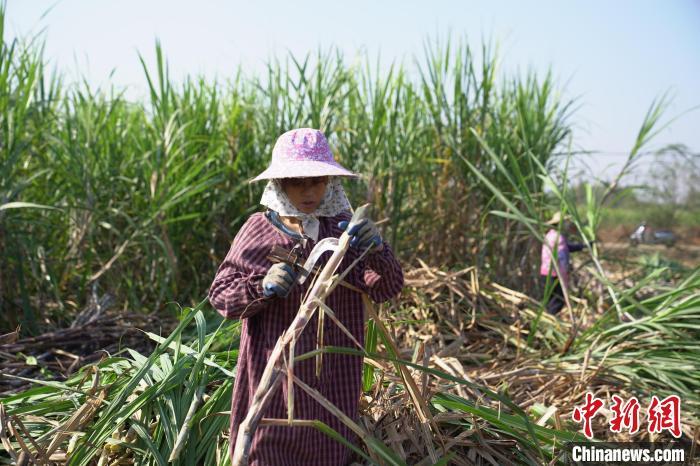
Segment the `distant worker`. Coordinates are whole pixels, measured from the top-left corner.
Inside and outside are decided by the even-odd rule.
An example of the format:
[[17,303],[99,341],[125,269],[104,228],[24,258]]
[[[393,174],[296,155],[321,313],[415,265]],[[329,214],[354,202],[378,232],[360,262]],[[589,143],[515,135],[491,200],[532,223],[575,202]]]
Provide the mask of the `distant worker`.
[[[570,253],[580,251],[586,247],[584,243],[570,243],[567,239],[567,234],[572,235],[576,233],[573,223],[567,219],[563,221],[561,233],[555,227],[562,223],[562,215],[558,212],[545,224],[552,226],[548,231],[545,236],[541,252],[541,258],[540,277],[543,288],[546,292],[548,278],[553,288],[546,307],[548,314],[555,315],[561,310],[565,304],[564,294],[562,288],[562,284],[569,290],[569,283]],[[554,266],[554,260],[557,260],[557,267]]]
[[646,242],[646,237],[648,230],[646,221],[642,221],[641,223],[630,236],[630,239],[633,245],[644,243]]

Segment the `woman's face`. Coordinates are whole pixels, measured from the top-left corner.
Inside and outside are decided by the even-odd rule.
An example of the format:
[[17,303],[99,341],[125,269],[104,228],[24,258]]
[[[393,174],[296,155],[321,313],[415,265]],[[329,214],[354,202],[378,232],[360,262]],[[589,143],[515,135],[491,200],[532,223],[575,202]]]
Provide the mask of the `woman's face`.
[[577,229],[575,225],[572,221],[568,220],[567,219],[564,223],[564,230],[567,234],[572,235],[576,234],[577,233]]
[[313,213],[319,205],[324,196],[329,179],[326,175],[323,177],[294,178],[285,178],[281,179],[281,185],[292,204],[301,212],[309,214]]

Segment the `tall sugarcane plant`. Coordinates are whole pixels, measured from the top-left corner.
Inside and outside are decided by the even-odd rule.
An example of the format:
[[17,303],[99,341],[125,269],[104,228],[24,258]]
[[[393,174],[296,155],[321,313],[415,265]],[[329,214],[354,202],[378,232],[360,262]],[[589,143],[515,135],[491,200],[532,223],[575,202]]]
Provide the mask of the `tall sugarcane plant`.
[[[3,287],[2,310],[24,309],[24,321],[66,323],[96,294],[119,296],[129,309],[162,309],[168,301],[188,303],[208,286],[212,271],[246,217],[256,209],[262,186],[245,182],[267,165],[276,136],[293,127],[314,127],[324,130],[339,161],[366,176],[361,180],[345,184],[353,203],[372,202],[380,219],[387,219],[383,233],[404,260],[420,257],[433,264],[476,264],[483,272],[501,276],[507,286],[521,280],[510,273],[512,259],[527,256],[528,233],[511,220],[485,215],[494,199],[471,171],[462,169],[461,155],[466,155],[478,171],[509,191],[508,182],[478,141],[482,137],[492,148],[522,154],[530,151],[546,166],[567,132],[570,103],[558,101],[551,77],[498,77],[496,49],[486,45],[477,53],[463,42],[426,43],[424,55],[411,66],[366,58],[347,64],[342,54],[332,49],[312,54],[271,59],[262,75],[250,76],[239,70],[227,80],[218,82],[189,77],[177,82],[170,75],[164,48],[157,42],[152,63],[139,55],[148,92],[144,101],[130,101],[121,89],[92,87],[85,82],[68,85],[46,70],[39,39],[2,43],[2,188],[0,275],[18,277],[18,287]],[[523,155],[509,161],[533,193],[542,186],[537,166]],[[15,311],[0,313],[0,328],[15,329]]]

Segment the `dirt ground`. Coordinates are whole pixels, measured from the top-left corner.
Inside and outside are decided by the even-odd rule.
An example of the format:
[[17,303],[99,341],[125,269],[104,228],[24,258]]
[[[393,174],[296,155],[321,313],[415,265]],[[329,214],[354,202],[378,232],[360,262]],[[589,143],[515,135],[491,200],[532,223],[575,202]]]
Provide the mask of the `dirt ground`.
[[627,262],[638,262],[658,254],[661,260],[679,264],[687,268],[695,268],[700,267],[700,245],[691,244],[689,245],[677,245],[671,248],[661,245],[646,245],[632,246],[628,243],[618,242],[603,242],[601,245],[601,255]]
[[695,268],[700,267],[700,227],[671,229],[679,237],[675,246],[669,248],[662,245],[644,245],[632,246],[629,241],[629,236],[635,228],[620,225],[614,228],[601,229],[598,234],[599,244],[603,256],[613,259],[631,263],[638,262],[651,258],[658,254],[660,261],[675,263],[688,268]]

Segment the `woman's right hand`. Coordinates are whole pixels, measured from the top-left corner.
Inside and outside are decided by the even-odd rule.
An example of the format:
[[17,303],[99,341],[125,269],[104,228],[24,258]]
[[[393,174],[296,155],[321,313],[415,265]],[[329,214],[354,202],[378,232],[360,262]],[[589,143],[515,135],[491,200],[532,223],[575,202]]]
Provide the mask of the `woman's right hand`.
[[285,263],[281,262],[271,266],[263,280],[262,284],[263,288],[263,293],[266,297],[277,296],[283,298],[287,296],[296,279],[298,274],[293,271],[292,267]]

